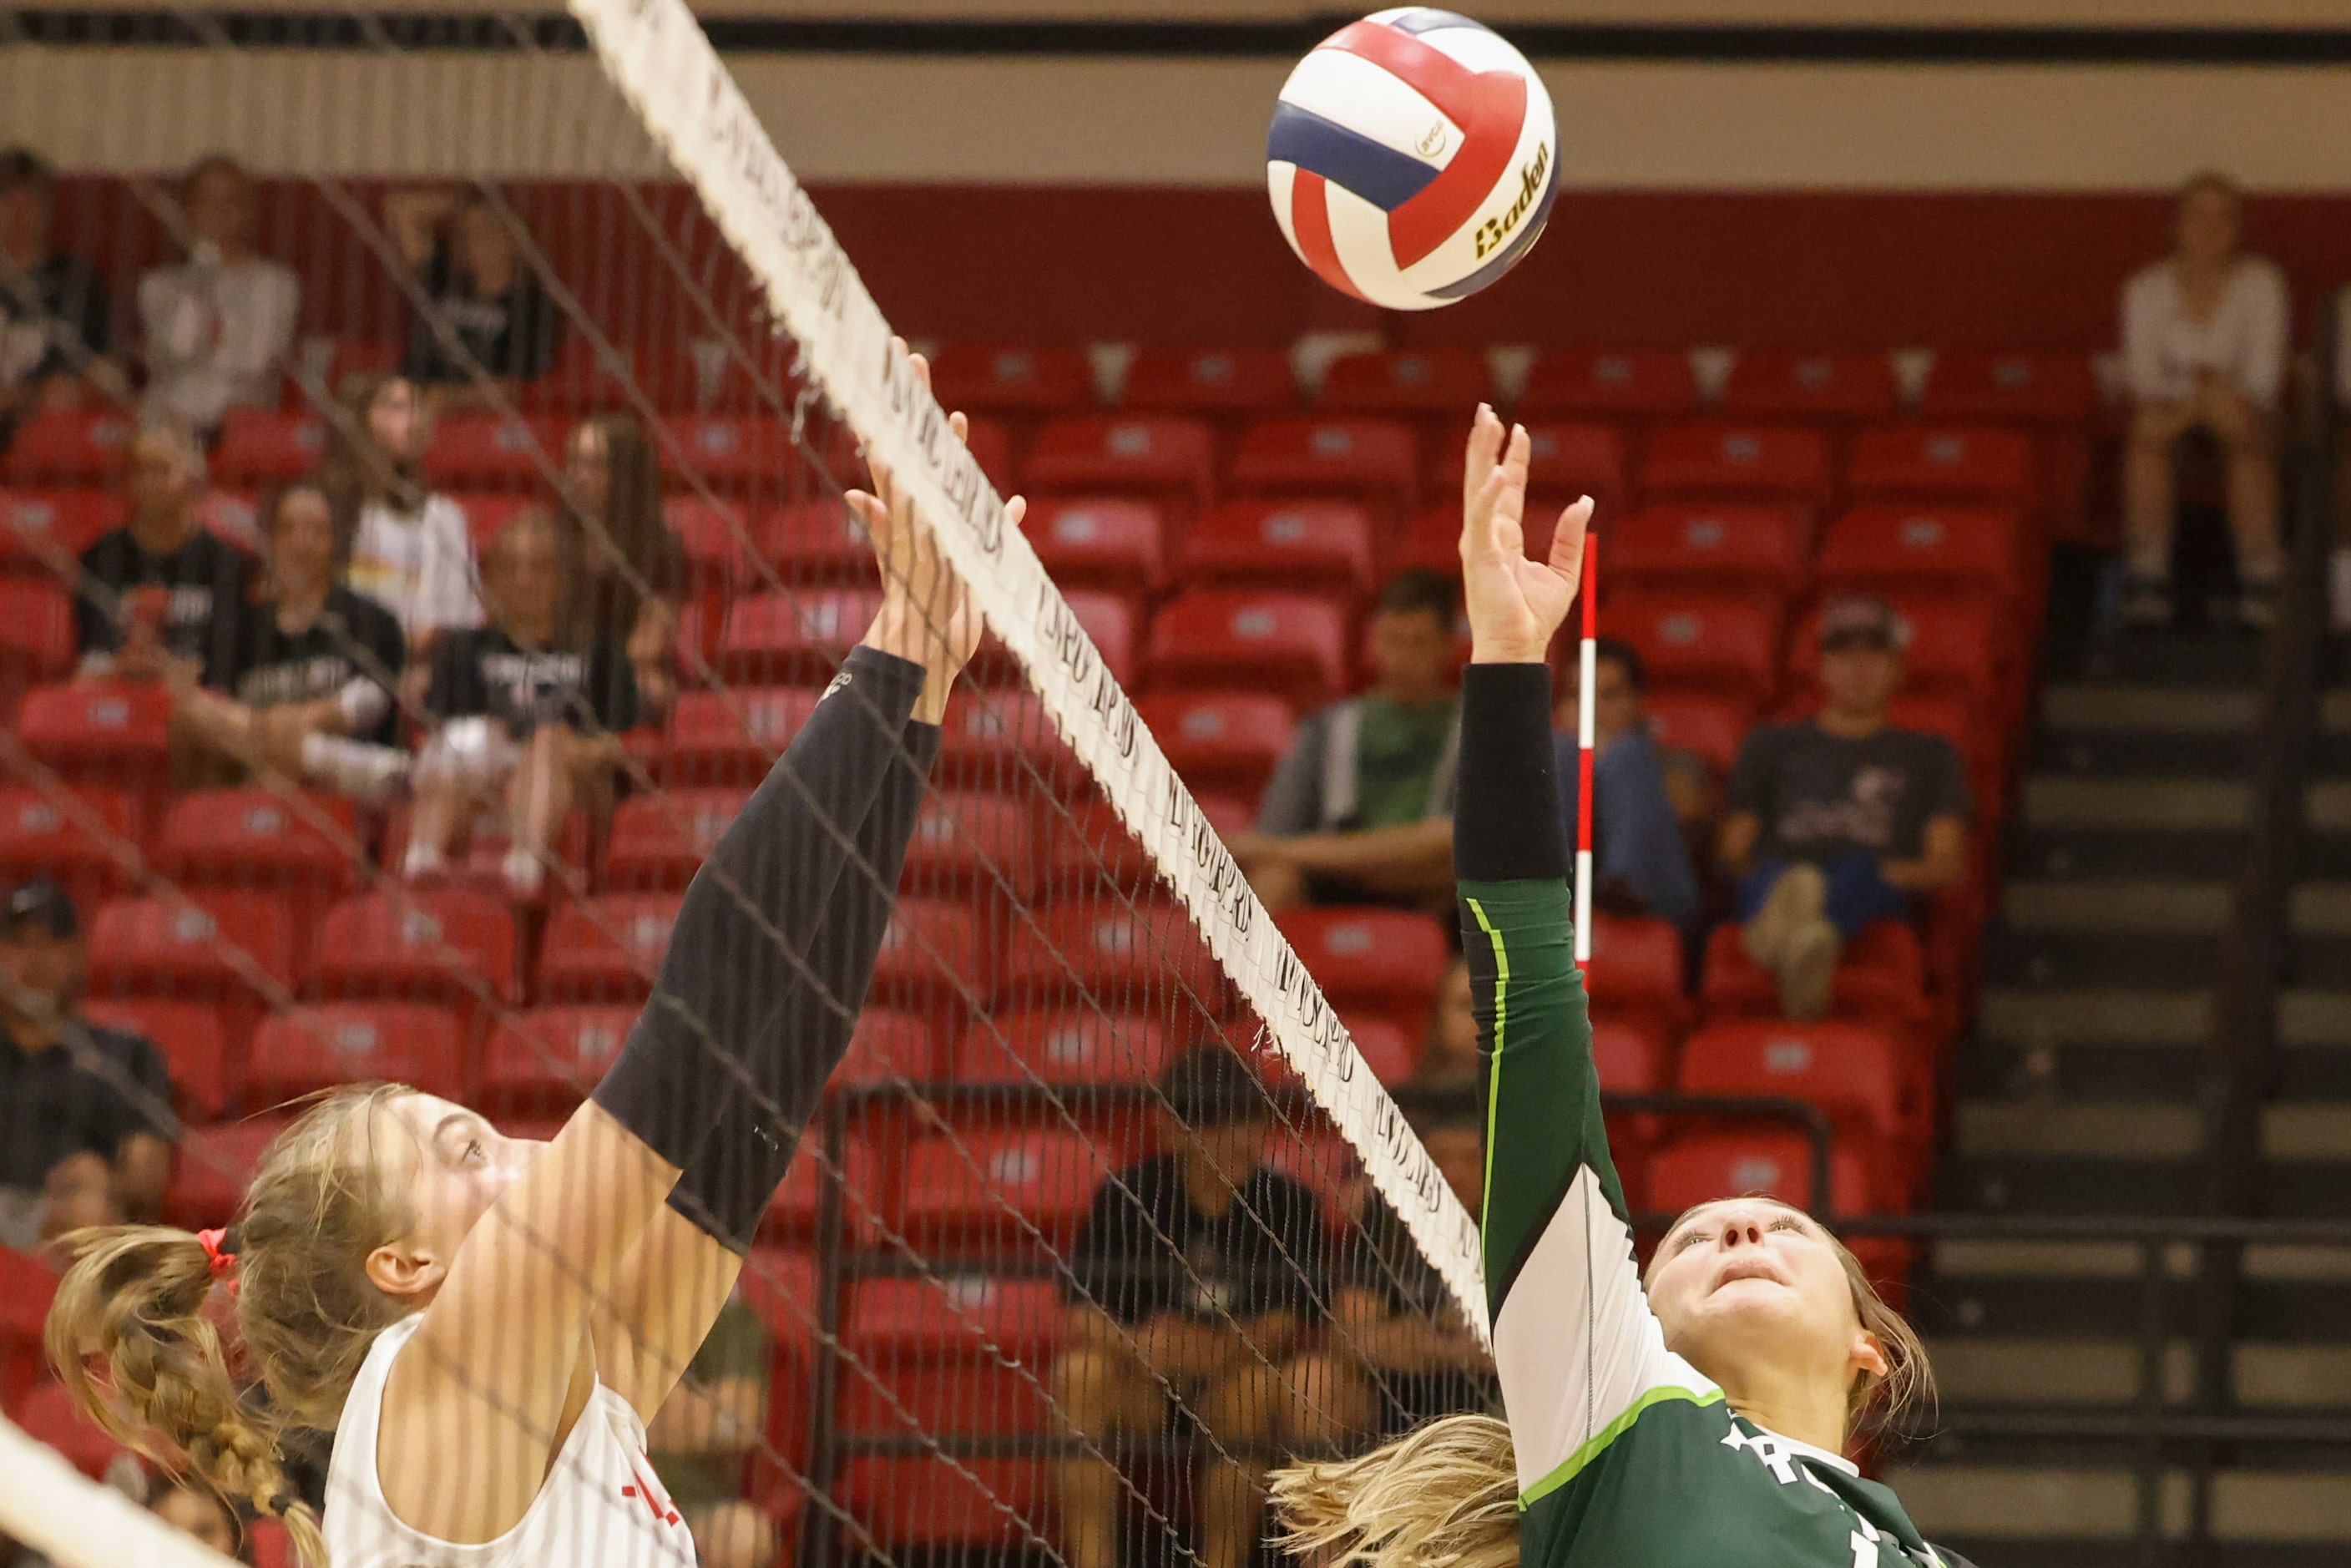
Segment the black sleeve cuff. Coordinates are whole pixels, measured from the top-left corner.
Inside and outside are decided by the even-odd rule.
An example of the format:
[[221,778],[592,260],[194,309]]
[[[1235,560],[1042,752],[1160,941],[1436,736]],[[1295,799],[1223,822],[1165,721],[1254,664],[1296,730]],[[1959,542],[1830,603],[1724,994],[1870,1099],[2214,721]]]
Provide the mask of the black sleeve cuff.
[[1461,741],[1454,842],[1457,878],[1473,882],[1565,879],[1572,866],[1562,823],[1551,723],[1551,671],[1542,664],[1472,664],[1463,672]]

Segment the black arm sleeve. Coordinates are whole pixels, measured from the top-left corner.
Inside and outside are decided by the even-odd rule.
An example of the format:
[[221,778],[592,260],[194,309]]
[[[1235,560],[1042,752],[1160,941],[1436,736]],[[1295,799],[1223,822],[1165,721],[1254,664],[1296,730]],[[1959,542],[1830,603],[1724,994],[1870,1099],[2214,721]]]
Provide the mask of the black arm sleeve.
[[[800,1040],[773,1038],[768,1030],[801,977],[798,963],[830,909],[859,826],[870,812],[902,750],[900,737],[925,679],[920,665],[862,647],[852,651],[836,682],[697,873],[682,903],[654,992],[620,1055],[594,1092],[594,1100],[674,1166],[690,1167],[734,1090],[745,1087],[766,1095],[777,1082],[809,1076],[804,1069],[787,1071],[778,1060],[804,1049]],[[784,1110],[801,1122],[813,1107],[813,1097]]]
[[1455,821],[1456,876],[1464,883],[1565,879],[1571,868],[1562,816],[1551,727],[1549,670],[1542,664],[1471,664],[1465,669],[1462,685],[1462,739]]
[[942,735],[937,726],[911,721],[904,728],[903,748],[856,835],[855,846],[827,917],[817,924],[806,951],[806,975],[789,975],[775,1015],[760,1031],[775,1046],[772,1082],[735,1090],[696,1160],[684,1171],[670,1197],[671,1207],[729,1249],[747,1253],[796,1152],[802,1128],[820,1103],[825,1082],[846,1051],[872,980],[875,960]]

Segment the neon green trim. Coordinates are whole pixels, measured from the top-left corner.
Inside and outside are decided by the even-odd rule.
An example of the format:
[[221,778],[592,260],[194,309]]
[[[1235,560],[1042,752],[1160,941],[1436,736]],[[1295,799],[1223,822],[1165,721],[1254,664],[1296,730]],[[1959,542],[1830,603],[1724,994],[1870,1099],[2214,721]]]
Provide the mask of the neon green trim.
[[1510,973],[1506,945],[1479,900],[1468,897],[1465,901],[1489,938],[1496,963],[1495,1016],[1492,1062],[1489,1074],[1489,1099],[1485,1134],[1484,1179],[1481,1192],[1480,1235],[1491,1235],[1489,1220],[1491,1197],[1495,1189],[1493,1162],[1498,1141],[1496,1136],[1499,1084],[1502,1070]]
[[1719,1388],[1705,1393],[1676,1386],[1663,1386],[1651,1389],[1531,1488],[1521,1493],[1518,1503],[1522,1511],[1568,1482],[1635,1423],[1638,1416],[1655,1405],[1682,1400],[1702,1407],[1723,1401],[1724,1396]]

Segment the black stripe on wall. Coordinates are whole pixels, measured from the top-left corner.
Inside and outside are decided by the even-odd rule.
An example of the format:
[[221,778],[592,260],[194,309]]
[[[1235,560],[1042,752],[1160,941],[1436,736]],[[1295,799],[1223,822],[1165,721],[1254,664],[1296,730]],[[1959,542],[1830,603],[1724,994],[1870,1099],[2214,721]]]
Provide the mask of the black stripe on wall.
[[[1915,27],[1817,26],[1652,26],[1531,23],[1504,25],[1500,30],[1531,57],[1541,59],[1801,64],[2085,65],[2313,67],[2351,65],[2351,28]],[[767,17],[712,17],[703,24],[717,48],[731,52],[940,56],[1295,57],[1352,16],[1337,15],[1300,23],[802,20]],[[398,14],[0,9],[0,42],[12,37],[44,44],[334,49],[579,50],[585,45],[579,26],[562,15]]]

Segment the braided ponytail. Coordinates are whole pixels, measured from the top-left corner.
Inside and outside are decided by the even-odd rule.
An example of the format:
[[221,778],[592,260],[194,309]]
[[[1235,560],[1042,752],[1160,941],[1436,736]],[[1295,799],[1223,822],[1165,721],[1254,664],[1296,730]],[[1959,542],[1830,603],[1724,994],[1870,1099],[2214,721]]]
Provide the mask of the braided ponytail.
[[[262,1514],[281,1520],[307,1568],[328,1568],[316,1513],[299,1500],[285,1471],[277,1420],[250,1405],[236,1385],[217,1332],[204,1312],[214,1279],[207,1248],[196,1235],[166,1227],[130,1226],[80,1230],[65,1239],[77,1259],[61,1283],[47,1325],[47,1354],[75,1404],[114,1439],[172,1469],[183,1469],[224,1500],[245,1500]],[[106,1383],[92,1375],[91,1354],[104,1357]]]

